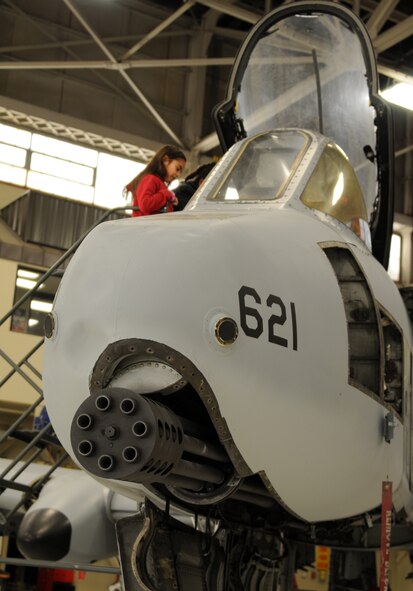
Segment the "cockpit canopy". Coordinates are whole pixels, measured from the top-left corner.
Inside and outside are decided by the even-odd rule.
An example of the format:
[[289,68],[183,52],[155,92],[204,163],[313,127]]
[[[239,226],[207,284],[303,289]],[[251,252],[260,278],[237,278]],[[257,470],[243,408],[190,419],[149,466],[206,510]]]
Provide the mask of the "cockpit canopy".
[[230,173],[216,191],[208,196],[207,200],[220,201],[257,202],[274,200],[279,198],[301,159],[310,140],[309,136],[302,131],[294,130],[283,130],[258,135],[245,143],[240,153],[236,155],[236,159]]
[[[350,228],[371,248],[371,243],[367,212],[360,183],[348,157],[340,147],[324,138],[321,143],[322,150],[316,148],[321,138],[305,130],[285,129],[262,133],[238,143],[224,157],[225,172],[208,181],[203,191],[207,202],[218,202],[230,205],[243,204],[258,204],[291,200],[292,207],[297,200],[310,208],[327,214]],[[294,188],[286,199],[286,191],[294,177]],[[298,168],[305,157],[307,163],[297,175]],[[307,166],[311,172],[306,183],[302,183],[302,178],[307,175]]]
[[328,143],[325,147],[322,154],[301,195],[301,201],[307,206],[325,213],[331,216],[351,228],[366,244],[371,250],[371,239],[366,208],[361,188],[357,177],[345,153],[335,143]]
[[[365,213],[373,236],[373,253],[380,262],[387,265],[392,228],[393,206],[392,181],[392,152],[390,111],[378,95],[378,80],[373,46],[363,22],[350,10],[337,3],[326,0],[296,0],[272,11],[252,29],[240,49],[230,76],[226,100],[216,107],[214,112],[215,124],[224,151],[241,139],[275,129],[297,128],[309,130],[327,137],[343,149],[355,174],[364,201],[363,216]],[[280,181],[277,191],[282,187],[283,173],[274,171]]]

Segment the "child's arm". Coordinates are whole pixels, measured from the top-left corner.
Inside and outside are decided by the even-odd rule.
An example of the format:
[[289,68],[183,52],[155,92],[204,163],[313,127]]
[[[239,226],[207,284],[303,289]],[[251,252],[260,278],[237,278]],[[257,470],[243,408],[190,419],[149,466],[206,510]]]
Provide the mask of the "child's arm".
[[149,215],[162,209],[169,201],[173,201],[175,197],[174,193],[165,187],[160,187],[156,179],[152,175],[148,175],[143,178],[139,184],[136,195],[137,204],[143,215]]

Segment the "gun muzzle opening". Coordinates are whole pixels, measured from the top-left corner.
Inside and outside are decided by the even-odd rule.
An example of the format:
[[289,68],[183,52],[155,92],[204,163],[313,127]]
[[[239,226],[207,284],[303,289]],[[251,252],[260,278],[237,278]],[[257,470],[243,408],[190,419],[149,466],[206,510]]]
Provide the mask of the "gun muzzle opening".
[[136,447],[130,446],[128,446],[123,449],[122,454],[123,459],[127,462],[130,463],[136,462],[139,456],[139,453]]
[[105,412],[109,410],[111,406],[111,400],[109,396],[105,395],[101,395],[97,396],[95,401],[95,405],[98,410],[102,412]]
[[112,471],[115,465],[115,462],[113,457],[109,455],[101,455],[98,460],[98,467],[103,471]]
[[120,404],[120,411],[127,415],[135,413],[136,407],[135,401],[130,398],[126,398],[122,400]]
[[78,447],[78,451],[80,455],[86,457],[92,454],[94,450],[94,446],[92,442],[88,440],[84,440],[79,443]]
[[148,430],[148,425],[143,421],[137,421],[133,424],[132,429],[132,431],[135,436],[141,438],[139,437],[143,437],[147,434]]
[[90,429],[92,426],[92,422],[93,424],[92,418],[89,414],[83,413],[84,414],[80,414],[77,418],[77,425],[79,429],[86,430]]

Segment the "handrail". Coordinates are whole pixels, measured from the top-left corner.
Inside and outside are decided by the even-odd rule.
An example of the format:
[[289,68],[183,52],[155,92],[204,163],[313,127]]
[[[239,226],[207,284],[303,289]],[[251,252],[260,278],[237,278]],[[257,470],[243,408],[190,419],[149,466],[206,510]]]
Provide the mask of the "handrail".
[[31,295],[34,291],[38,289],[43,282],[50,276],[51,276],[56,269],[71,256],[86,237],[93,229],[103,222],[114,213],[121,211],[134,211],[139,209],[133,206],[122,206],[124,207],[119,207],[108,210],[80,237],[50,268],[43,276],[41,276],[32,289],[22,296],[13,306],[6,315],[0,319],[0,326],[2,326],[7,319],[11,317],[14,313]]
[[[65,460],[69,457],[67,452],[64,452],[60,458],[55,462],[47,472],[47,473],[43,475],[41,479],[36,482],[31,488],[32,494],[39,493],[44,484],[46,483],[55,470],[61,466]],[[27,498],[24,494],[23,497],[7,515],[6,522],[9,523],[11,519],[17,512],[27,501]]]
[[42,394],[42,390],[21,368],[18,364],[15,364],[13,360],[0,348],[0,355],[14,370],[16,372],[35,390],[36,390],[38,394]]
[[19,476],[24,472],[26,468],[34,462],[41,454],[44,450],[40,447],[36,449],[36,450],[26,461],[22,463],[21,467],[15,472],[12,473],[14,474],[10,478],[11,481],[16,481],[18,477]]
[[43,436],[53,426],[49,423],[41,429],[33,439],[21,451],[7,466],[0,475],[0,479],[4,478],[13,467],[30,451]]
[[0,446],[13,432],[39,405],[43,400],[43,392],[31,406],[27,408],[11,426],[1,435],[0,440]]
[[69,570],[90,572],[108,574],[120,574],[122,570],[118,567],[96,566],[88,564],[60,562],[32,559],[6,557],[0,557],[0,564],[6,564],[25,567],[30,566],[38,568],[43,568],[56,569],[57,565],[61,569]]
[[[6,524],[10,524],[12,518],[27,501],[31,492],[32,496],[39,492],[42,487],[52,474],[68,457],[67,451],[63,453],[55,462],[41,479],[31,486],[21,484],[16,481],[18,476],[34,461],[39,457],[44,446],[39,444],[44,440],[48,441],[47,433],[51,427],[50,422],[36,433],[32,433],[27,444],[7,466],[0,475],[0,485],[8,484],[8,488],[25,491],[22,497],[8,514],[6,518]],[[22,369],[25,365],[37,378],[41,379],[41,375],[32,365],[29,360],[32,356],[44,343],[43,337],[17,364],[0,348],[0,355],[12,368],[9,372],[0,382],[0,388],[16,373],[22,377],[39,395],[37,399],[0,437],[0,445],[16,431],[20,425],[36,408],[43,400],[43,391]],[[40,285],[58,269],[75,251],[88,234],[98,225],[106,220],[114,213],[129,210],[137,210],[138,208],[130,206],[111,208],[105,212],[36,282],[33,288],[29,290],[20,298],[0,321],[0,326],[13,315],[16,310],[38,289]],[[4,478],[34,447],[38,447],[9,479]],[[4,491],[4,487],[0,486],[0,494]]]
[[[37,377],[41,380],[41,375],[28,361],[33,354],[40,348],[44,341],[43,337],[32,349],[32,350],[23,357],[20,362],[15,365],[20,368],[25,363]],[[17,370],[13,368],[0,382],[0,388],[15,374]]]

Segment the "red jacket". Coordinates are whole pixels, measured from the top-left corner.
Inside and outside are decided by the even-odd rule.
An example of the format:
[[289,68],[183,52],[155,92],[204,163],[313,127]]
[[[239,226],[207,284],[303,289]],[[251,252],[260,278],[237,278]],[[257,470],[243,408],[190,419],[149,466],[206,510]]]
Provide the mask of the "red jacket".
[[172,212],[174,209],[171,201],[175,196],[173,192],[168,189],[163,181],[158,176],[151,174],[146,174],[140,181],[135,192],[133,201],[133,205],[139,207],[139,211],[133,211],[132,216],[134,217],[154,214],[159,213],[167,205],[167,212]]

